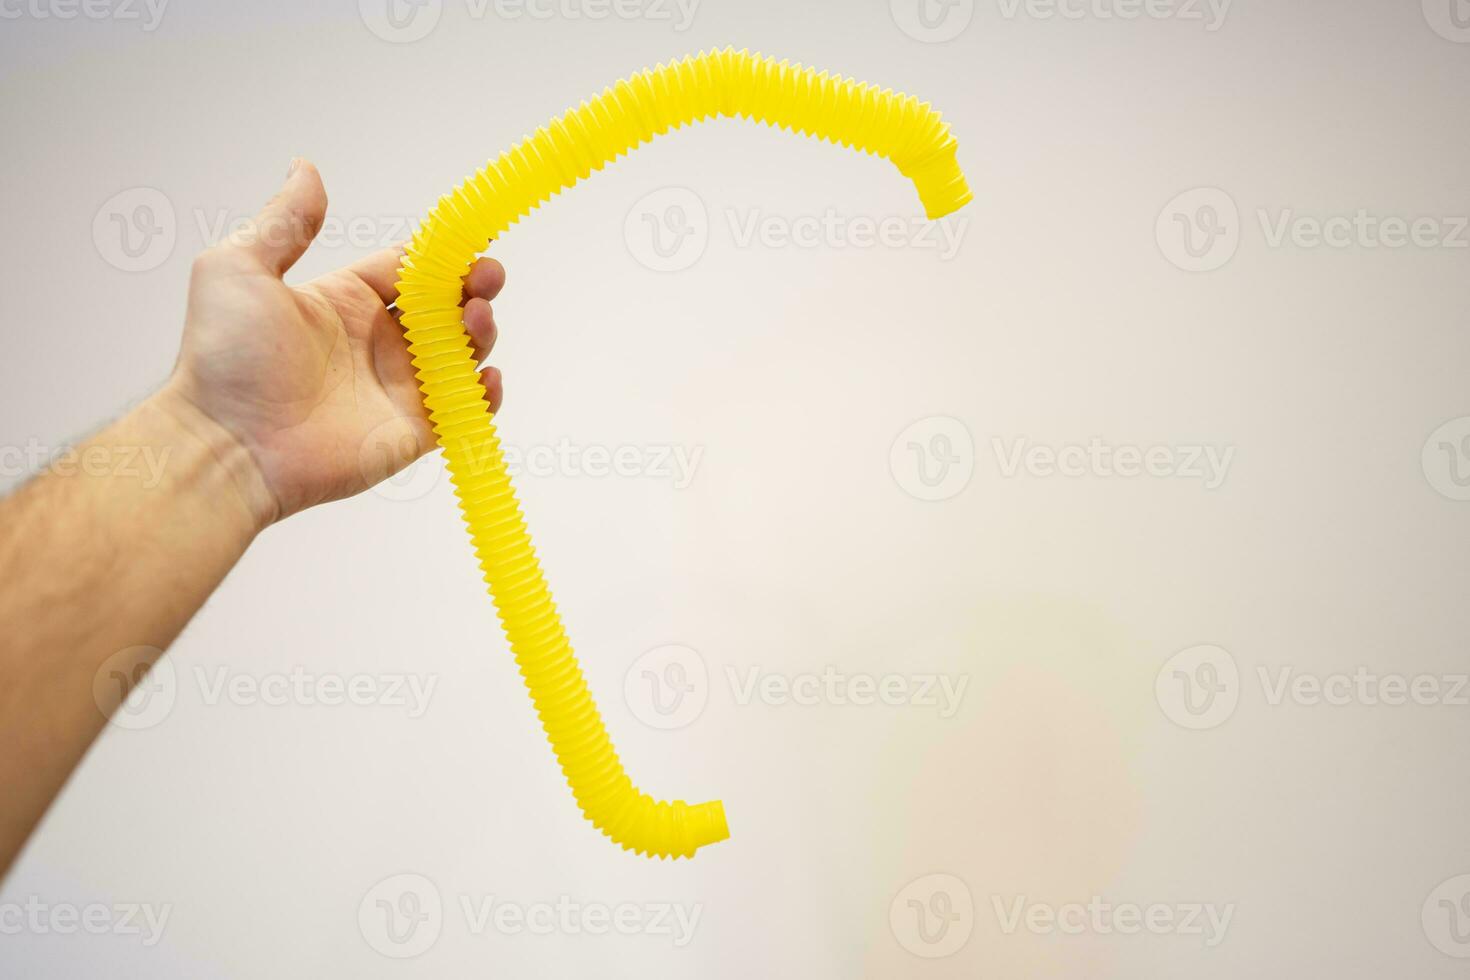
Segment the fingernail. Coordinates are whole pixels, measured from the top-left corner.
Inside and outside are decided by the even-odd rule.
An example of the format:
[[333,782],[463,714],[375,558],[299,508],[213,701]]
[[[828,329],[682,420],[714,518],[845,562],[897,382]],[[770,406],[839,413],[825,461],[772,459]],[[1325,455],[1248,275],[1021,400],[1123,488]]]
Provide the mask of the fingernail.
[[286,176],[288,179],[299,169],[301,162],[301,157],[293,157],[288,168]]

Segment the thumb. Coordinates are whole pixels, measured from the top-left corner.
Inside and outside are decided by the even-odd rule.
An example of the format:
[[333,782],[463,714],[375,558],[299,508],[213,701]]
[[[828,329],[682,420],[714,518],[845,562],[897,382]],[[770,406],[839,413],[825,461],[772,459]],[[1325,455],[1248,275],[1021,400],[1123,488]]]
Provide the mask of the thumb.
[[326,214],[327,196],[319,172],[311,162],[301,158],[294,158],[281,188],[252,221],[231,235],[230,244],[252,257],[278,276],[284,274],[302,255],[320,230]]

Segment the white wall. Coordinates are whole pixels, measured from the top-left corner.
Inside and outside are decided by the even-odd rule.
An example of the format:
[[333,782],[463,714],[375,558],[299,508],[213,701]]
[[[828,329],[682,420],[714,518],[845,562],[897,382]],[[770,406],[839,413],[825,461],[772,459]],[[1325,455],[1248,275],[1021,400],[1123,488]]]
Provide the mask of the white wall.
[[[0,909],[142,902],[169,913],[161,937],[65,935],[29,924],[0,937],[0,974],[31,977],[823,977],[1458,976],[1449,910],[1470,872],[1467,705],[1314,704],[1273,691],[1283,675],[1430,675],[1448,684],[1466,671],[1469,509],[1451,475],[1468,422],[1425,444],[1441,423],[1470,416],[1470,249],[1461,248],[1273,245],[1281,218],[1465,216],[1470,52],[1437,4],[1235,3],[1220,24],[1169,16],[1044,18],[1035,7],[982,3],[953,40],[927,44],[908,5],[702,0],[686,30],[653,18],[591,20],[576,4],[547,20],[445,0],[435,29],[412,44],[379,39],[355,4],[172,2],[158,22],[41,19],[36,3],[0,25],[0,331],[0,446],[61,446],[165,377],[176,348],[189,261],[217,220],[252,213],[299,153],[319,164],[348,241],[313,249],[297,270],[302,279],[352,259],[523,134],[631,69],[729,41],[921,94],[952,121],[977,200],[950,222],[959,248],[843,246],[854,221],[915,216],[913,190],[883,162],[746,124],[721,123],[667,137],[574,189],[492,247],[510,272],[497,312],[507,393],[501,428],[512,445],[671,447],[699,455],[692,482],[555,473],[519,479],[529,522],[605,719],[634,778],[658,796],[726,800],[734,838],[679,864],[635,859],[608,844],[578,816],[529,708],[435,460],[408,485],[295,517],[260,540],[171,652],[174,705],[154,726],[106,732],[3,886]],[[296,667],[316,678],[413,676],[434,686],[426,709],[209,700],[219,678],[289,676]],[[1051,475],[1006,467],[1016,447],[1087,445],[1230,452],[1217,488],[1194,476]],[[955,684],[956,706],[838,703],[851,688],[823,686],[814,705],[745,698],[750,679],[820,676]],[[167,199],[177,243],[126,274],[104,233],[114,194],[142,187]],[[709,222],[703,256],[678,273],[646,269],[640,210],[676,201],[668,187],[689,189]],[[382,956],[375,898],[402,892],[400,874],[422,875],[443,904],[433,944],[410,962]],[[668,643],[692,648],[708,674],[682,728],[651,728],[641,656]],[[1105,912],[1071,936],[1024,918],[1093,899],[1185,912],[1195,902],[1231,919],[1132,935]],[[941,433],[972,478],[948,500],[924,502],[911,449]],[[1219,188],[1239,213],[1193,273],[1174,217],[1222,200],[1194,189]],[[784,227],[831,211],[835,229],[818,248],[740,244],[752,218]],[[591,936],[584,916],[625,903],[699,914],[686,938],[675,920]],[[1178,671],[1195,678],[1207,643],[1223,689],[1204,730],[1190,730]],[[487,899],[567,909],[545,936],[477,919]]]

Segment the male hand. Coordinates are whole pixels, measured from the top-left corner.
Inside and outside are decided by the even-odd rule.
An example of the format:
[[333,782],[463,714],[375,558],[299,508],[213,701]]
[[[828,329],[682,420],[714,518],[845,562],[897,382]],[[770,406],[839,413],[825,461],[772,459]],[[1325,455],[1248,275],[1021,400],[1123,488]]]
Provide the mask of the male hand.
[[[209,435],[238,442],[249,459],[241,490],[257,530],[312,505],[358,493],[432,449],[434,442],[393,303],[401,248],[388,248],[300,286],[286,286],[282,277],[308,248],[326,216],[327,196],[317,169],[307,161],[295,160],[283,186],[245,231],[199,255],[193,266],[181,352],[173,376],[157,396],[160,405],[191,426],[222,429]],[[497,331],[490,303],[504,285],[505,269],[494,258],[477,261],[465,281],[464,319],[480,362],[494,346]],[[490,366],[480,375],[492,413],[500,408],[503,388],[499,371]]]

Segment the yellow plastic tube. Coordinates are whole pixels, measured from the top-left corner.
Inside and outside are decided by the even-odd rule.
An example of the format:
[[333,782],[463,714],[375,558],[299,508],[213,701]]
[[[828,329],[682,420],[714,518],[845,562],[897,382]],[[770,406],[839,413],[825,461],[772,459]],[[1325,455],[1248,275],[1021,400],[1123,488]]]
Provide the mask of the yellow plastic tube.
[[972,196],[956,160],[956,141],[937,113],[915,98],[727,47],[640,72],[552,121],[491,162],[438,202],[411,239],[399,271],[397,304],[427,409],[503,628],[553,749],[581,811],[612,841],[641,854],[684,857],[729,835],[722,803],[661,802],[637,790],[618,759],[561,624],[516,500],[461,314],[462,279],[489,241],[555,194],[656,135],[713,116],[740,116],[884,156],[913,181],[928,218],[939,218],[968,202]]

